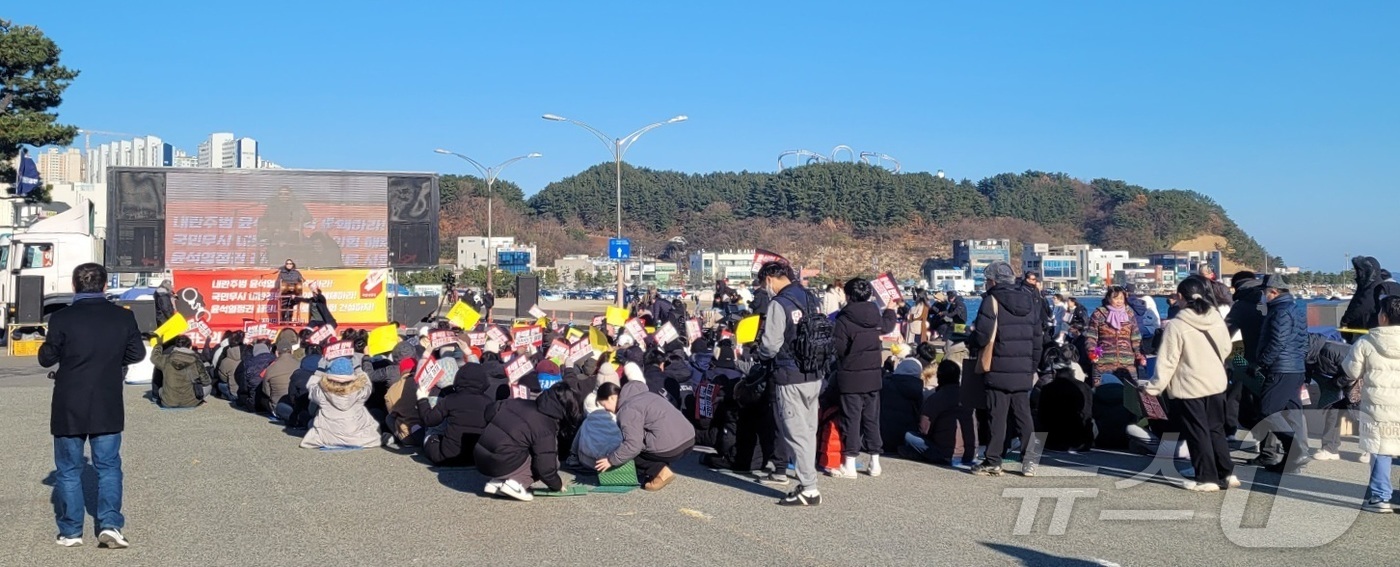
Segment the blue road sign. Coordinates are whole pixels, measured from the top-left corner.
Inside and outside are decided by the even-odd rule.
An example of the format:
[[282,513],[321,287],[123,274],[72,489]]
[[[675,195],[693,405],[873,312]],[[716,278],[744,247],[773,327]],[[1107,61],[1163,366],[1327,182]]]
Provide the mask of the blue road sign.
[[631,248],[630,240],[623,238],[614,238],[609,240],[609,249],[608,254],[610,259],[615,260],[626,260],[631,258],[630,250]]

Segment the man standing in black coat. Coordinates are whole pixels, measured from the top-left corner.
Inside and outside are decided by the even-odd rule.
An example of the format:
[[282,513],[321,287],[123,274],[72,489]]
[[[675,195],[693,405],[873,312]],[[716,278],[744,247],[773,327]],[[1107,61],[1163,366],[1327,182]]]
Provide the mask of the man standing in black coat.
[[[1382,275],[1383,271],[1377,259],[1367,256],[1358,256],[1352,259],[1355,276],[1356,289],[1340,321],[1340,327],[1351,329],[1370,329],[1378,326],[1380,298],[1390,295],[1400,295],[1400,285],[1393,281],[1387,281]],[[1359,334],[1345,333],[1348,342],[1353,342]]]
[[1006,262],[993,262],[986,267],[984,273],[988,288],[980,307],[973,332],[968,341],[969,348],[978,354],[970,360],[970,364],[980,364],[982,349],[992,348],[990,369],[982,375],[991,429],[984,462],[973,471],[977,475],[998,476],[1002,474],[1001,463],[1006,444],[1008,417],[1014,417],[1022,448],[1022,472],[1024,476],[1033,476],[1040,452],[1033,446],[1034,428],[1029,401],[1029,393],[1035,382],[1042,353],[1044,332],[1042,300],[1016,283],[1014,270]]
[[[1243,271],[1235,273],[1230,282],[1234,288],[1232,305],[1226,319],[1227,326],[1232,335],[1239,334],[1247,367],[1241,368],[1232,365],[1226,403],[1226,431],[1251,428],[1258,420],[1257,412],[1251,410],[1257,405],[1254,392],[1258,390],[1257,386],[1261,381],[1255,379],[1253,370],[1257,363],[1258,347],[1267,309],[1263,300],[1264,288],[1254,272]],[[1257,387],[1245,388],[1247,382]]]
[[856,478],[856,458],[862,451],[870,455],[871,464],[867,469],[873,477],[880,475],[879,456],[884,443],[881,436],[880,397],[882,386],[882,345],[881,336],[894,330],[897,323],[895,311],[887,309],[882,313],[871,300],[872,290],[870,282],[856,277],[846,282],[844,289],[847,303],[837,315],[832,333],[837,363],[835,384],[840,395],[843,465],[831,475],[840,478]]
[[121,533],[125,520],[121,513],[122,477],[120,453],[121,435],[124,428],[123,367],[140,361],[147,355],[134,314],[104,299],[107,272],[100,264],[88,263],[77,266],[73,273],[74,296],[72,305],[52,315],[45,341],[39,350],[38,361],[45,369],[57,365],[51,411],[51,431],[55,444],[55,481],[53,498],[58,527],[57,544],[67,547],[81,545],[86,505],[81,479],[85,463],[84,446],[89,445],[98,483],[95,527],[100,545],[124,549],[130,545]]

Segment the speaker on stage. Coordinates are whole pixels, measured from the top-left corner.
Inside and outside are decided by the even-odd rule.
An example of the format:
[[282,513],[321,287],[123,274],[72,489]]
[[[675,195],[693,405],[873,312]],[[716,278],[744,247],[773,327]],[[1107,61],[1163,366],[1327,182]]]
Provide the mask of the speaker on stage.
[[13,323],[43,323],[43,312],[44,280],[43,276],[29,275],[21,275],[16,278],[16,319]]
[[530,274],[521,274],[516,276],[516,289],[515,318],[532,318],[529,312],[538,302],[539,284],[539,280],[537,276]]

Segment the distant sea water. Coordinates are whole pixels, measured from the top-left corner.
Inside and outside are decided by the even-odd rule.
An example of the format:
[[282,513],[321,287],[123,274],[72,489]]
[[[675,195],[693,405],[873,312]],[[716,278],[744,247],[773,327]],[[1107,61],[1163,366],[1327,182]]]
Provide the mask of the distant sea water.
[[[1090,297],[1075,297],[1082,304],[1090,315],[1102,304],[1103,300],[1102,296],[1094,296]],[[1345,303],[1343,302],[1335,302],[1324,299],[1299,300],[1296,307],[1305,318],[1307,306],[1314,303]],[[980,297],[970,297],[965,300],[967,305],[969,317],[975,318],[981,302]],[[1169,303],[1166,298],[1154,297],[1159,312],[1164,318],[1169,311]]]

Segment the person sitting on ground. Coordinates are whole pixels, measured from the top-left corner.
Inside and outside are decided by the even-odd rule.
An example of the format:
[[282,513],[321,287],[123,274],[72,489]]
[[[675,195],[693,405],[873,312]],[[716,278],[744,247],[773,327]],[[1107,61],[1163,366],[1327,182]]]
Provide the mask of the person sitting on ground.
[[155,400],[162,408],[192,408],[204,403],[204,386],[209,384],[209,379],[201,361],[193,350],[191,338],[184,335],[178,335],[162,347],[152,348],[151,353],[151,363],[163,376],[163,380],[158,389],[153,389]]
[[879,402],[880,433],[884,451],[888,453],[897,453],[905,438],[905,434],[917,429],[923,397],[923,389],[922,376],[924,369],[918,359],[910,358],[899,361],[893,373],[883,379]]
[[424,434],[414,391],[417,386],[413,379],[417,370],[416,360],[403,358],[398,365],[399,378],[390,384],[384,398],[387,411],[385,422],[388,431],[384,437],[384,444],[392,449],[401,446],[417,447],[422,445]]
[[258,411],[255,404],[262,386],[265,371],[274,361],[275,357],[268,342],[264,340],[257,340],[249,347],[247,352],[248,356],[244,357],[242,370],[236,373],[242,380],[238,387],[235,403],[237,407],[245,411],[252,412]]
[[289,429],[306,429],[315,415],[315,409],[310,402],[309,388],[317,373],[323,360],[319,345],[311,345],[304,349],[306,353],[302,359],[299,368],[291,374],[287,395],[277,403],[277,415]]
[[559,475],[558,444],[559,422],[573,414],[582,414],[581,406],[567,407],[573,397],[560,394],[569,386],[560,384],[541,394],[537,400],[511,398],[489,406],[486,416],[487,425],[474,450],[474,460],[479,472],[491,479],[483,489],[488,496],[498,494],[522,501],[534,500],[529,487],[536,481],[542,482],[549,490],[559,492],[565,487]]
[[613,453],[622,444],[623,436],[614,414],[603,406],[598,404],[596,400],[615,398],[620,393],[621,387],[608,381],[598,385],[594,396],[589,396],[584,405],[586,416],[575,438],[575,451],[579,462],[593,464]]
[[300,368],[300,362],[294,353],[294,347],[296,343],[280,340],[276,343],[277,357],[266,369],[256,405],[259,409],[265,408],[266,414],[277,418],[276,405],[286,397],[290,386],[292,374]]
[[244,349],[242,332],[232,332],[221,342],[221,347],[215,358],[215,382],[212,389],[215,396],[232,402],[236,397],[238,386],[241,381],[237,374],[243,359]]
[[1392,513],[1392,495],[1391,471],[1393,458],[1400,454],[1400,296],[1389,296],[1380,300],[1377,326],[1357,340],[1342,365],[1346,375],[1358,377],[1362,384],[1359,404],[1360,430],[1360,451],[1370,455],[1371,474],[1362,510],[1379,513]]
[[340,358],[333,361],[325,371],[319,372],[309,388],[309,401],[319,408],[317,415],[300,444],[301,448],[371,448],[381,446],[378,424],[370,414],[365,405],[371,393],[369,379],[362,369],[356,369],[350,358]]
[[609,455],[596,461],[596,469],[600,472],[635,461],[638,481],[646,491],[657,491],[666,487],[675,477],[668,465],[685,457],[694,446],[694,428],[681,412],[661,397],[649,391],[645,383],[630,381],[624,384],[617,395],[608,398],[598,397],[598,404],[616,415],[623,435],[623,443]]
[[737,427],[742,410],[734,396],[734,388],[747,375],[737,362],[736,348],[731,339],[722,339],[719,344],[719,354],[697,386],[693,411],[697,434],[697,444],[706,444],[714,449],[716,453],[702,457],[702,464],[715,469],[734,469],[737,452]]
[[941,466],[951,466],[954,459],[969,467],[973,464],[977,448],[976,427],[972,409],[960,405],[960,383],[962,371],[958,364],[945,360],[938,365],[935,372],[937,387],[923,399],[917,433],[912,432],[905,435],[906,446],[901,447],[901,454]]
[[1036,421],[1038,430],[1046,433],[1046,449],[1054,451],[1067,451],[1074,453],[1090,450],[1094,440],[1093,401],[1093,392],[1086,382],[1086,376],[1078,362],[1080,357],[1077,350],[1072,344],[1048,347],[1047,355],[1053,375],[1051,381],[1041,388]]
[[428,435],[423,442],[423,453],[433,464],[441,466],[474,466],[474,450],[487,425],[486,416],[487,408],[495,403],[494,397],[489,393],[489,383],[483,367],[476,363],[467,363],[458,370],[451,385],[439,387],[437,405],[430,403],[429,392],[410,379],[404,382],[413,382],[416,389],[416,405],[423,426],[430,428],[444,427],[445,431],[439,435]]

